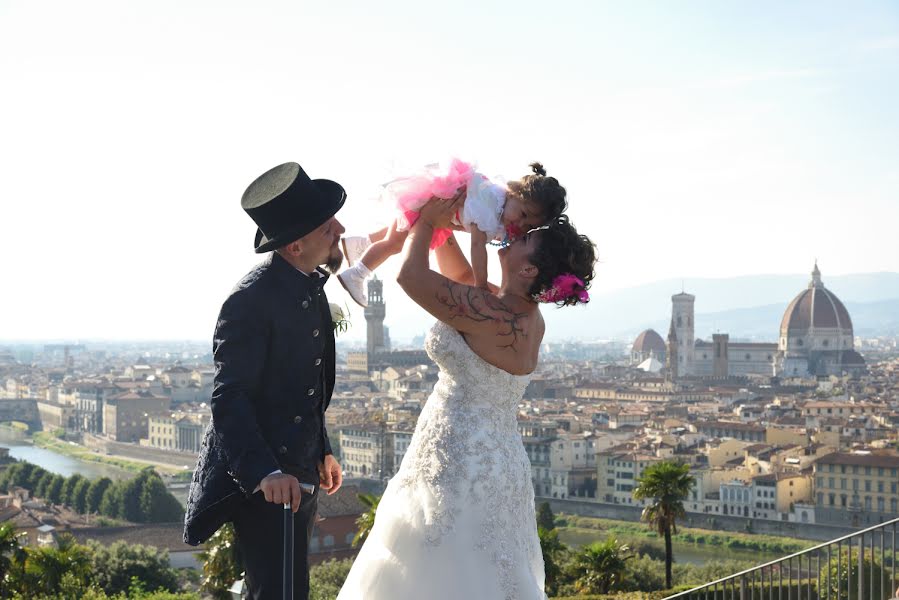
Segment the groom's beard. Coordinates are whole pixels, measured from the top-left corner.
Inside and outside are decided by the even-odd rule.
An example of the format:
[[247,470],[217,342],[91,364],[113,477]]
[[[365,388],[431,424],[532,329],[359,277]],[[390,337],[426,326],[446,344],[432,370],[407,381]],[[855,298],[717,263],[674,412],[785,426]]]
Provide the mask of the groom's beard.
[[327,261],[325,264],[325,268],[333,274],[337,274],[341,267],[344,259],[343,255],[339,248],[335,248],[329,256]]

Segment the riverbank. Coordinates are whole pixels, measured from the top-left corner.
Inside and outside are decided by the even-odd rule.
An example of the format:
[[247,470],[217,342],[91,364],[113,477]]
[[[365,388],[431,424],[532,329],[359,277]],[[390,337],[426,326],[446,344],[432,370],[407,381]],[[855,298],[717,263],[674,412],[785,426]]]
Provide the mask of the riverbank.
[[[701,566],[708,564],[724,562],[751,565],[764,563],[813,546],[814,542],[785,537],[716,531],[694,528],[678,528],[678,534],[672,537],[674,559],[679,564]],[[556,526],[560,541],[573,548],[579,548],[611,537],[628,546],[637,554],[644,554],[659,560],[664,557],[664,541],[659,535],[644,524],[618,520],[578,516],[561,513],[557,515]]]
[[180,479],[184,477],[183,470],[173,466],[165,465],[150,461],[144,461],[134,458],[124,458],[105,455],[71,441],[64,440],[54,433],[46,432],[36,432],[31,437],[34,445],[81,461],[98,463],[116,467],[132,473],[138,473],[150,465],[161,475]]

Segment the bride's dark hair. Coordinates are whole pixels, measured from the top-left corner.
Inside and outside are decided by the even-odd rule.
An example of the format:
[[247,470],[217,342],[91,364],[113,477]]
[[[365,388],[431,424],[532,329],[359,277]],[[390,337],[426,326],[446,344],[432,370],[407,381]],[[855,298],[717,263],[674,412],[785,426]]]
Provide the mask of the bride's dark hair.
[[566,191],[564,187],[560,185],[556,178],[547,176],[547,172],[541,163],[535,162],[529,165],[533,172],[516,181],[512,181],[507,184],[510,191],[516,194],[526,201],[530,202],[539,207],[541,214],[547,223],[551,222],[564,213],[567,208]]
[[[596,260],[595,245],[587,236],[579,234],[566,215],[560,215],[545,227],[533,231],[530,235],[537,235],[537,246],[529,260],[537,268],[538,273],[529,291],[531,296],[541,301],[554,302],[558,307],[587,302],[586,293],[594,276],[594,267]],[[559,276],[572,275],[581,281],[571,289],[560,295],[556,293],[547,294],[555,285]]]

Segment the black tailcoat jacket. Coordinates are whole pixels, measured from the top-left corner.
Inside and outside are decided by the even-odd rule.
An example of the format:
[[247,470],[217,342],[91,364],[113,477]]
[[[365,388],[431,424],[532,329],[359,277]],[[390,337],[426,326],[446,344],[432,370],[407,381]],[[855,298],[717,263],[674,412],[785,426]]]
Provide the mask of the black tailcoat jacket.
[[204,542],[228,520],[264,477],[279,469],[298,476],[301,482],[318,484],[317,464],[331,451],[324,419],[335,381],[335,341],[330,309],[323,287],[328,277],[320,269],[308,276],[294,268],[275,252],[240,281],[223,305],[216,325],[213,347],[215,371],[211,422],[205,433],[189,493],[183,540],[193,546]]

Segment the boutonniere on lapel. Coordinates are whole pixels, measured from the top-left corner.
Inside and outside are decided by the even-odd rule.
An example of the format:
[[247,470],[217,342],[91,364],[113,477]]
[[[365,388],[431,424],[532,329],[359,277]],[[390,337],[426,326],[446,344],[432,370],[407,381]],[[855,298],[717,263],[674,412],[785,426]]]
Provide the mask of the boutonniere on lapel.
[[332,302],[329,305],[333,328],[335,335],[346,332],[350,326],[350,322],[348,317],[349,309],[345,313],[342,307],[337,304]]

